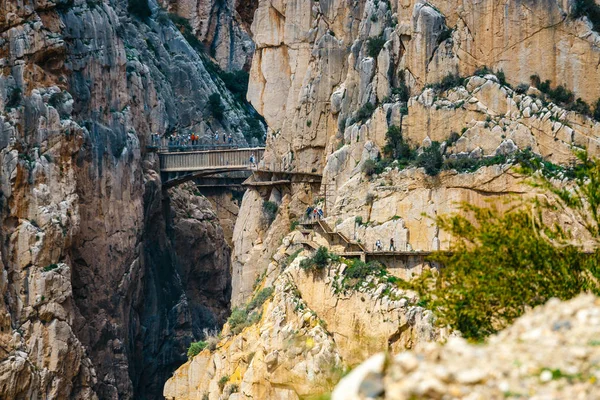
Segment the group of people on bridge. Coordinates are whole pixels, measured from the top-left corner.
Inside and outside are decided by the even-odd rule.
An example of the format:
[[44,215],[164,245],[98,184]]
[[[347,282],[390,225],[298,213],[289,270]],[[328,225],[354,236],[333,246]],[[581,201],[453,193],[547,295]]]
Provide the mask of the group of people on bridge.
[[196,133],[192,133],[184,134],[174,133],[168,136],[162,136],[157,133],[151,133],[151,147],[161,147],[176,148],[180,150],[199,148],[220,148],[224,147],[231,148],[235,147],[233,137],[231,133],[227,134],[224,131],[221,135],[219,132],[215,132],[212,143],[201,143],[201,136]]

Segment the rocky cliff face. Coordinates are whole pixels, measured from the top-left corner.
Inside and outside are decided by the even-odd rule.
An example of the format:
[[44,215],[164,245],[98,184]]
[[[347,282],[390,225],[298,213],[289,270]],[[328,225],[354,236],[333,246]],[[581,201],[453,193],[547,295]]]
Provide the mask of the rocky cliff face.
[[[434,141],[446,141],[454,131],[459,140],[445,152],[447,157],[483,157],[528,148],[556,163],[568,163],[574,146],[598,153],[599,125],[590,119],[540,100],[540,92],[528,87],[531,74],[564,86],[590,104],[600,97],[597,88],[600,37],[585,18],[572,18],[572,2],[551,0],[544,2],[483,1],[474,3],[407,1],[260,1],[252,27],[257,49],[253,60],[248,98],[265,117],[270,127],[265,164],[266,168],[323,173],[324,184],[319,190],[298,185],[279,191],[259,193],[261,199],[279,201],[288,189],[292,203],[289,219],[297,218],[317,197],[328,211],[328,222],[350,237],[367,241],[371,247],[377,238],[393,238],[405,248],[425,250],[436,249],[449,240],[421,213],[432,215],[454,211],[457,201],[481,202],[490,195],[520,194],[531,191],[520,187],[520,179],[504,169],[484,169],[466,177],[448,172],[433,180],[416,170],[383,173],[375,182],[366,182],[361,170],[365,161],[381,155],[389,126],[401,126],[403,139],[421,150]],[[262,239],[269,235],[282,239],[275,226],[263,233],[259,227],[261,200],[250,194],[239,213],[250,216],[241,221],[233,242],[245,244],[235,247],[233,259],[233,304],[249,298],[251,283],[265,265],[254,262],[259,254],[267,258],[276,250]],[[506,81],[500,84],[495,76],[482,74],[448,91],[427,88],[449,74],[468,76],[484,66],[493,71],[503,71]],[[354,226],[354,216],[361,216],[372,228]],[[509,88],[510,84],[528,83],[520,94]],[[260,243],[250,246],[252,230]]]
[[420,348],[424,343],[445,337],[446,333],[434,328],[432,314],[416,304],[418,300],[413,293],[399,290],[384,277],[372,276],[361,286],[355,286],[343,280],[344,264],[335,263],[322,272],[307,272],[298,266],[305,257],[296,243],[301,235],[297,232],[286,236],[269,264],[265,275],[256,282],[257,295],[250,304],[254,303],[272,286],[272,296],[255,311],[248,311],[250,320],[253,312],[258,313],[254,323],[243,325],[227,325],[222,333],[223,339],[211,349],[206,349],[180,368],[165,386],[164,394],[167,399],[227,399],[230,395],[242,398],[288,399],[307,398],[328,392],[344,371],[369,355],[389,347],[398,351],[408,348]]
[[[517,201],[545,194],[533,191],[509,161],[517,151],[527,149],[553,163],[567,166],[572,160],[573,149],[585,149],[598,156],[600,125],[570,104],[556,105],[530,84],[531,74],[563,86],[591,105],[600,95],[597,89],[600,37],[586,18],[573,18],[574,1],[517,1],[444,2],[359,0],[260,1],[251,27],[256,48],[252,64],[248,98],[266,119],[270,128],[263,166],[272,170],[323,174],[322,184],[295,183],[250,191],[245,195],[233,235],[232,275],[232,303],[242,308],[259,293],[256,284],[265,273],[269,278],[282,258],[280,243],[285,245],[292,221],[300,219],[309,204],[325,208],[329,226],[371,249],[377,239],[393,239],[400,250],[434,250],[447,248],[451,240],[429,217],[453,212],[461,201],[484,206],[491,200],[508,206],[507,198]],[[336,315],[353,315],[346,326],[369,316],[353,314],[352,309],[377,309],[365,295],[366,308],[338,298],[330,303],[318,278],[303,286],[302,273],[289,266],[273,281],[274,297],[264,308],[257,325],[226,337],[212,354],[207,349],[179,370],[164,388],[168,398],[191,398],[207,395],[211,398],[296,398],[317,394],[323,383],[316,378],[333,379],[319,367],[321,360],[314,357],[325,347],[331,364],[348,363],[343,344],[361,336],[351,331],[337,337]],[[503,161],[467,172],[449,168],[433,178],[422,169],[391,164],[369,177],[362,170],[366,162],[381,157],[389,127],[399,127],[404,140],[420,154],[437,140],[447,160],[474,162],[495,157]],[[324,335],[315,354],[305,347],[292,355],[282,344],[288,331],[298,333],[305,339],[312,325],[290,311],[283,283],[297,289],[307,307],[326,322],[317,332]],[[381,320],[370,320],[364,325],[378,329],[391,314],[391,324],[398,327],[411,312],[385,310]],[[555,220],[580,233],[580,227],[572,215],[556,215]],[[279,210],[272,224],[265,216],[265,201],[277,203]],[[306,378],[297,380],[289,357],[302,367]],[[284,309],[287,326],[275,320]],[[452,73],[453,84],[438,84]],[[326,276],[323,281],[330,285],[336,277]],[[331,304],[331,308],[319,309],[319,304]],[[389,332],[378,337],[384,344]],[[419,339],[434,340],[436,334]]]
[[[169,194],[162,192],[155,155],[145,153],[150,132],[193,131],[208,139],[216,129],[231,132],[238,143],[246,143],[242,133],[249,118],[210,67],[205,57],[194,49],[168,19],[161,18],[156,3],[150,2],[154,15],[143,20],[127,12],[128,1],[39,0],[1,3],[0,12],[0,214],[1,264],[0,394],[4,398],[154,398],[160,395],[162,384],[171,371],[184,360],[188,343],[204,329],[222,324],[229,308],[229,248],[209,203],[184,189],[175,189]],[[208,97],[215,92],[221,95],[225,118],[216,119],[207,107]]]
[[250,28],[259,0],[161,0],[160,3],[169,11],[189,20],[196,36],[209,50],[210,55],[215,59],[221,68],[228,71],[249,70],[255,47],[251,33]]

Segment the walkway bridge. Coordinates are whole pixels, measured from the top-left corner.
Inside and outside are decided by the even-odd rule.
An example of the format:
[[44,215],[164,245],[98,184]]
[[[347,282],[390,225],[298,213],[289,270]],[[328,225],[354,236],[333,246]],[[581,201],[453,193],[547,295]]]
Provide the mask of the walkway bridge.
[[[160,169],[163,180],[163,186],[167,188],[172,187],[190,180],[203,177],[217,177],[225,173],[250,171],[251,172],[257,170],[257,165],[264,153],[265,147],[258,147],[254,148],[232,148],[224,149],[198,150],[182,148],[183,151],[166,151],[166,149],[162,149],[158,152],[160,160]],[[254,163],[250,162],[253,155]]]
[[180,147],[156,148],[160,159],[160,169],[164,188],[169,188],[194,179],[199,185],[204,187],[242,185],[252,187],[275,186],[288,185],[294,183],[301,183],[320,184],[322,176],[314,171],[309,172],[295,171],[278,164],[265,165],[262,159],[265,151],[265,147],[245,148],[238,148],[217,146],[213,148],[206,146],[189,147],[181,146]]

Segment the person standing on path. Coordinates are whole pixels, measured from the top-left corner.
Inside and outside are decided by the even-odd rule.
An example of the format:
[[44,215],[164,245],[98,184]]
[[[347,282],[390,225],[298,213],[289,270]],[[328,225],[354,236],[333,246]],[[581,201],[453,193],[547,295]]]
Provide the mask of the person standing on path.
[[395,251],[394,240],[393,238],[390,238],[390,244],[389,251]]

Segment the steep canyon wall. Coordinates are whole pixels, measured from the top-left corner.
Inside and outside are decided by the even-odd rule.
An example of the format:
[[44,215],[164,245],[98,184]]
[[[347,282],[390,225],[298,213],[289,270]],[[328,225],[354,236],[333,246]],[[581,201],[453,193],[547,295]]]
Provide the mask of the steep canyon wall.
[[[242,144],[250,115],[225,87],[203,54],[188,42],[154,1],[149,2],[152,16],[141,18],[128,11],[128,1],[39,0],[0,1],[0,263],[2,270],[0,289],[0,394],[10,399],[57,398],[161,398],[162,383],[184,359],[191,339],[201,337],[203,329],[220,327],[228,313],[230,293],[229,248],[211,205],[188,187],[162,191],[157,156],[146,151],[151,133],[196,132],[208,140],[216,130],[232,133],[235,142]],[[219,94],[225,114],[223,119],[214,118],[207,104],[210,94]]]
[[[269,130],[263,167],[300,174],[322,174],[322,184],[295,183],[251,190],[245,194],[233,235],[232,276],[232,305],[254,317],[240,328],[236,319],[226,326],[215,348],[206,349],[179,369],[164,387],[168,399],[310,398],[327,391],[336,374],[323,364],[343,368],[357,361],[345,351],[352,342],[367,355],[379,345],[396,352],[442,338],[446,335],[432,327],[432,320],[411,293],[390,292],[382,282],[369,280],[353,291],[338,291],[344,267],[329,266],[319,273],[303,272],[297,261],[307,255],[293,245],[307,239],[292,228],[311,204],[326,209],[326,221],[333,229],[371,249],[377,239],[393,239],[400,251],[447,249],[453,239],[435,225],[434,216],[455,212],[462,201],[479,206],[497,204],[501,209],[546,193],[533,190],[522,173],[504,161],[467,172],[449,168],[432,177],[421,168],[390,164],[370,176],[363,172],[365,163],[382,158],[389,128],[398,127],[405,142],[419,154],[437,140],[446,160],[508,159],[518,151],[527,150],[557,165],[570,165],[575,150],[586,149],[591,156],[599,156],[600,124],[567,104],[557,104],[533,87],[530,77],[535,75],[574,92],[575,98],[593,105],[599,97],[600,37],[589,20],[573,16],[575,1],[499,1],[261,0],[251,26],[256,49],[252,64],[248,98],[267,121]],[[549,216],[586,240],[574,215],[563,214]],[[268,219],[269,201],[279,206],[273,222]],[[251,310],[259,298],[268,298],[260,312]],[[372,343],[362,335],[367,325],[373,334]],[[452,73],[451,85],[439,84]]]

